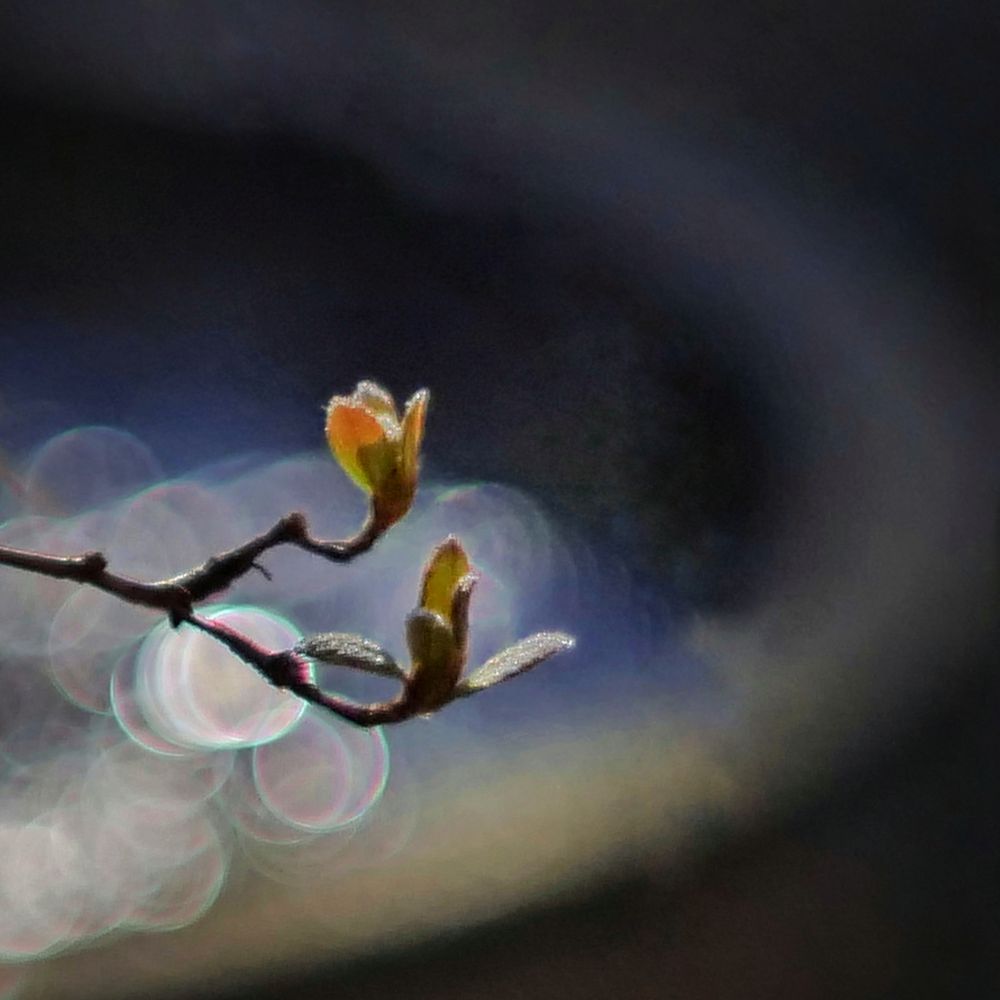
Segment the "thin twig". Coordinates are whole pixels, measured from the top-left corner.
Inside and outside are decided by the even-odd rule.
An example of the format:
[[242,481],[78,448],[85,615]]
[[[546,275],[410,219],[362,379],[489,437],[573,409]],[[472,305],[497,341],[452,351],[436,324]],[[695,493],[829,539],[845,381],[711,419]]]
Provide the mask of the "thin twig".
[[161,581],[145,582],[109,571],[107,558],[101,552],[89,552],[74,556],[58,556],[4,546],[0,546],[0,564],[59,579],[65,579],[92,586],[130,603],[165,611],[175,625],[189,616],[194,604],[222,591],[253,568],[262,569],[256,562],[264,552],[284,544],[290,544],[331,561],[345,562],[370,549],[382,532],[371,515],[354,538],[340,541],[317,539],[310,534],[305,516],[297,511],[283,516],[267,531],[230,550],[214,556],[188,572]]
[[180,584],[170,580],[147,583],[107,571],[107,558],[101,552],[90,552],[75,556],[62,557],[13,548],[0,545],[0,563],[58,579],[65,579],[89,585],[112,594],[127,602],[165,611],[173,615],[191,607],[191,594]]

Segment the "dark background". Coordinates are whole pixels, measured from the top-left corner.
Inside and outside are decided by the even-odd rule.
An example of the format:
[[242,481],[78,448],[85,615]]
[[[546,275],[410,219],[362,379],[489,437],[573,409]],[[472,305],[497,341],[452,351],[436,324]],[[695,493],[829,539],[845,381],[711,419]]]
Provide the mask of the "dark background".
[[[955,464],[920,473],[980,483],[979,499],[955,497],[947,515],[968,532],[949,557],[996,564],[996,517],[984,528],[982,499],[996,511],[995,328],[1000,317],[999,17],[989,4],[629,3],[423,5],[7,3],[0,7],[0,418],[11,452],[29,447],[65,425],[108,422],[140,432],[173,471],[249,448],[278,453],[314,445],[318,409],[333,389],[373,374],[400,392],[428,383],[436,392],[430,465],[444,477],[500,479],[523,487],[594,544],[608,544],[681,616],[750,614],[800,563],[778,554],[799,489],[834,453],[877,465],[879,450],[837,424],[845,410],[870,408],[898,382],[920,403],[915,435],[946,419]],[[907,705],[901,720],[740,838],[726,837],[687,870],[643,865],[608,877],[605,889],[419,950],[380,955],[350,968],[317,966],[315,977],[259,987],[279,994],[368,996],[989,997],[1000,991],[995,760],[1000,689],[993,645],[972,639],[960,652],[932,651],[948,680]],[[794,328],[775,303],[793,302],[823,269],[844,267],[932,317],[922,330],[859,304],[826,328]],[[781,241],[753,216],[764,204],[796,234],[795,264],[763,270]],[[943,395],[920,387],[926,360],[956,365]],[[984,637],[993,627],[989,574],[975,584]],[[913,594],[903,594],[897,619],[930,629]],[[851,523],[876,516],[845,486]],[[865,382],[866,350],[873,343],[889,358]],[[702,182],[702,230],[684,213]],[[857,400],[842,388],[861,371]]]

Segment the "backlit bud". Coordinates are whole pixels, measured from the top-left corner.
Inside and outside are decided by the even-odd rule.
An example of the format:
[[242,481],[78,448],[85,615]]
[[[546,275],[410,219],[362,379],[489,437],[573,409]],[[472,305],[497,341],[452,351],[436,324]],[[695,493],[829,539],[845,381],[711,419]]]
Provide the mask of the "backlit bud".
[[413,705],[420,711],[429,711],[439,707],[452,698],[466,660],[469,598],[476,581],[465,552],[456,538],[450,537],[435,550],[424,570],[420,596],[420,605],[407,619],[407,638],[412,664],[407,693]]
[[362,381],[350,396],[334,396],[327,405],[326,436],[332,452],[350,478],[371,496],[374,519],[378,528],[384,530],[404,516],[411,506],[418,481],[420,447],[422,442],[429,394],[427,390],[419,390],[407,401],[401,422],[391,395],[375,382]]

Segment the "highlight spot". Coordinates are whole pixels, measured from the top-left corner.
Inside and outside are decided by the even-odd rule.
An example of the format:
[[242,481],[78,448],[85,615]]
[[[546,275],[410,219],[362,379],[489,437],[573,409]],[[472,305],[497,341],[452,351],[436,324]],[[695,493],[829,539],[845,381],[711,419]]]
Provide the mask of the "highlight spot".
[[294,732],[282,741],[256,747],[253,757],[253,773],[261,800],[279,818],[292,825],[311,832],[329,831],[355,821],[374,805],[384,791],[389,769],[388,746],[380,729],[360,729],[315,712],[308,712]]
[[[115,670],[112,680],[112,704],[121,727],[139,744],[161,753],[174,754],[195,750],[234,749],[277,739],[296,725],[305,708],[305,702],[270,685],[251,668],[214,639],[190,627],[173,629],[163,622],[149,633],[131,663],[127,656]],[[290,648],[301,635],[285,618],[254,608],[224,608],[206,612],[208,618],[225,622],[272,649]]]
[[103,426],[86,426],[67,431],[48,440],[36,453],[24,478],[27,508],[33,512],[65,515],[110,502],[137,490],[161,476],[162,471],[151,450],[135,436],[125,431]]

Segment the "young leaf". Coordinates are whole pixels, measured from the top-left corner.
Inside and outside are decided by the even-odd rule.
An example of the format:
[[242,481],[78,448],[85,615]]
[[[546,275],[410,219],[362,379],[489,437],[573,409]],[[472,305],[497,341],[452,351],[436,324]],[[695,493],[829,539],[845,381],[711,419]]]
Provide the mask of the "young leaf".
[[450,625],[444,617],[432,611],[417,609],[408,616],[406,625],[408,644],[412,661],[411,671],[407,684],[407,697],[418,711],[432,711],[449,701],[462,670],[462,655],[455,643],[455,639]]
[[295,647],[296,652],[309,658],[333,665],[349,667],[377,675],[403,680],[406,675],[388,652],[370,640],[355,634],[330,632],[310,636],[300,640]]
[[450,536],[437,547],[425,567],[422,580],[420,599],[420,607],[438,614],[450,622],[452,611],[452,604],[456,589],[461,581],[470,571],[470,562],[461,544],[455,536]]
[[414,394],[406,403],[402,426],[402,467],[404,476],[415,481],[417,476],[419,455],[424,432],[429,396],[429,391],[423,389]]
[[328,407],[326,427],[327,439],[334,456],[351,479],[364,490],[370,494],[374,493],[377,485],[373,480],[369,471],[360,463],[361,448],[385,448],[387,441],[385,420],[380,421],[378,417],[368,409],[353,402],[353,397],[342,397],[334,396]]
[[559,652],[570,649],[574,646],[575,640],[567,634],[558,632],[541,632],[521,640],[497,654],[471,674],[459,682],[455,689],[455,697],[465,697],[510,679],[536,666]]
[[469,607],[472,592],[478,581],[478,575],[473,572],[468,572],[457,582],[452,595],[450,620],[456,648],[464,665],[467,652]]
[[401,423],[392,395],[373,381],[361,381],[350,396],[334,396],[327,405],[326,436],[334,456],[351,479],[371,496],[371,511],[375,526],[381,532],[402,518],[409,511],[416,491],[419,469],[419,457],[429,396],[427,390],[419,390],[408,402]]

